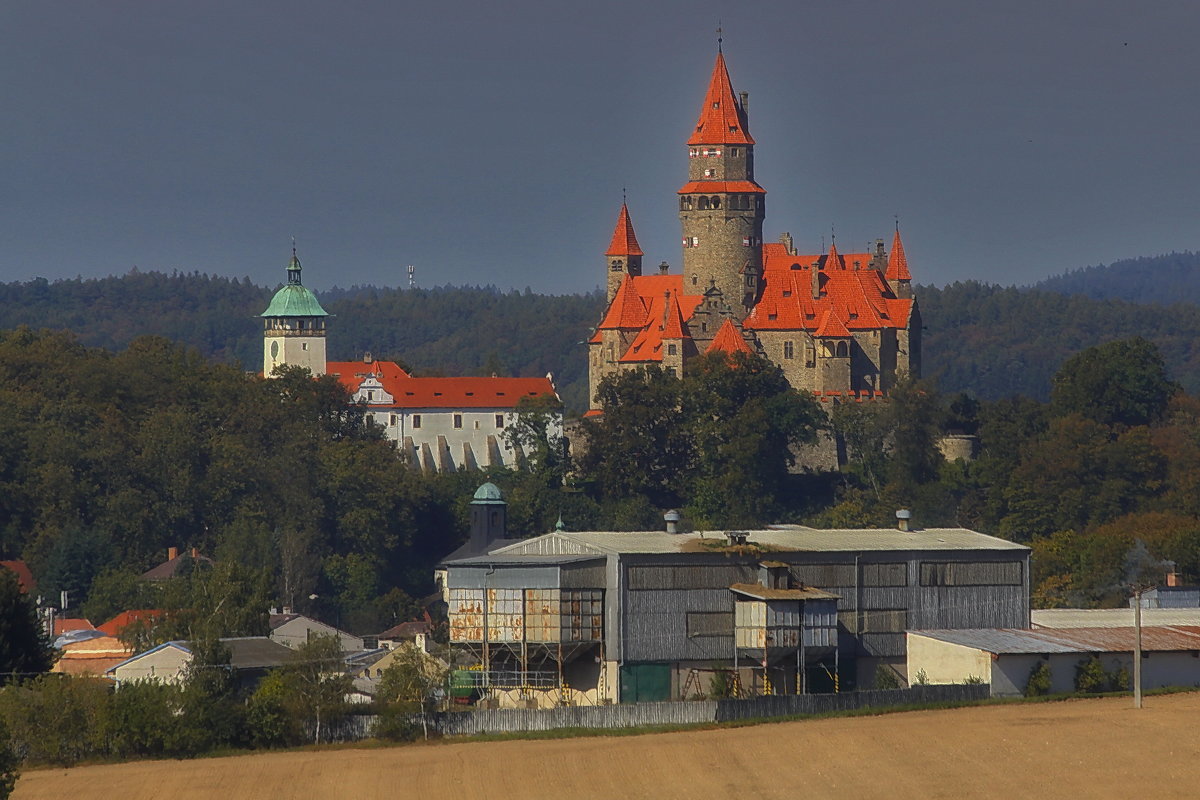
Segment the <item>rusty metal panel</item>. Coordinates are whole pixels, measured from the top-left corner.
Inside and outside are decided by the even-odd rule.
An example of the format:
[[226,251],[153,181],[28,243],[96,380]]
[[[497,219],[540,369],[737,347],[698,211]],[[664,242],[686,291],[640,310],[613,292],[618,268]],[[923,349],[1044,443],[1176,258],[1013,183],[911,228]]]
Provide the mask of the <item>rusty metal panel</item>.
[[526,641],[544,643],[555,643],[561,641],[561,626],[560,589],[525,589],[525,629]]
[[449,607],[448,612],[451,642],[483,642],[484,620],[484,592],[480,589],[461,589],[451,588],[449,592]]
[[603,635],[603,616],[604,594],[602,590],[588,589],[579,590],[563,590],[562,595],[560,623],[562,640],[567,642],[600,641]]
[[486,635],[488,641],[503,642],[521,642],[524,638],[523,594],[521,589],[496,589],[486,589],[487,607],[486,619],[487,625]]

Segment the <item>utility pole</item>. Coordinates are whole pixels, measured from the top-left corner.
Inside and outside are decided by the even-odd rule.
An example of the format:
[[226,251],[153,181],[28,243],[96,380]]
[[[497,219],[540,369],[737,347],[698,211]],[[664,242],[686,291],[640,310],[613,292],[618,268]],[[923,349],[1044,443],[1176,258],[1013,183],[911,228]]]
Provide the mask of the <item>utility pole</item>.
[[1133,681],[1134,707],[1138,709],[1142,708],[1142,625],[1141,600],[1143,589],[1137,586],[1134,590],[1134,619],[1135,637],[1133,659]]

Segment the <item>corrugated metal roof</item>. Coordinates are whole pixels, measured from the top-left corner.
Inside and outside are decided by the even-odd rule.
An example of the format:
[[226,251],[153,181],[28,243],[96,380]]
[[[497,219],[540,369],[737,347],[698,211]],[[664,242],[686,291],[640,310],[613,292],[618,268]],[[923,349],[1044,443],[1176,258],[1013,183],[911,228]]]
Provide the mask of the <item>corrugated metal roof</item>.
[[[789,552],[929,551],[946,550],[1028,550],[1026,546],[962,528],[922,529],[908,532],[895,529],[817,529],[794,525],[746,531],[748,545],[761,545],[770,550]],[[508,555],[544,554],[549,549],[568,550],[598,553],[662,553],[719,551],[727,539],[724,531],[716,531],[670,534],[663,531],[637,532],[555,532],[500,548],[494,553]],[[547,544],[555,540],[567,548],[547,548]]]
[[[917,635],[998,654],[1087,653],[1133,652],[1136,632],[1132,627],[1110,628],[1037,629],[970,629],[910,631],[910,635]],[[1142,649],[1147,652],[1184,651],[1200,650],[1200,627],[1192,626],[1172,627],[1144,627],[1142,633]]]
[[[1110,609],[1044,609],[1031,611],[1032,627],[1054,629],[1127,627],[1134,625],[1134,612],[1132,608]],[[1200,608],[1143,608],[1142,613],[1142,623],[1144,627],[1159,626],[1200,626]]]
[[796,600],[819,599],[839,599],[838,595],[817,589],[810,588],[794,589],[781,589],[765,587],[759,584],[734,584],[729,587],[732,591],[762,600]]

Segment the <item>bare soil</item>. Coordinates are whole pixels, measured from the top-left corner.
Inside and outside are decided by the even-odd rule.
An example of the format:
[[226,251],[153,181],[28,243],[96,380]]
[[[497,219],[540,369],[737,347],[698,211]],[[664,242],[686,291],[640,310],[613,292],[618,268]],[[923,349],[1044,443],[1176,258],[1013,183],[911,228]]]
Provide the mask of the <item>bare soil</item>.
[[769,724],[748,727],[633,736],[490,742],[446,742],[393,747],[274,753],[185,761],[163,761],[27,771],[17,785],[15,800],[151,799],[294,800],[313,798],[419,798],[423,800],[585,800],[741,798],[1043,798],[1192,797],[1200,787],[1200,692],[1147,698],[1145,709],[1137,712],[1125,698],[994,706]]

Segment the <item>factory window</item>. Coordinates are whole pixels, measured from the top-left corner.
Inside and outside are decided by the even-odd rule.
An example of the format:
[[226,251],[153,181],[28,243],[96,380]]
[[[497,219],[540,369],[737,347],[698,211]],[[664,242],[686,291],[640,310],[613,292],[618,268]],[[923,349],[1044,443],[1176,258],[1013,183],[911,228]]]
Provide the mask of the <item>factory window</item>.
[[920,566],[920,585],[925,586],[976,586],[999,585],[1021,585],[1023,581],[1020,562],[922,562]]
[[686,617],[686,628],[688,637],[710,637],[731,636],[733,632],[733,614],[728,612],[687,612]]
[[453,427],[457,429],[461,429],[463,425],[463,418],[462,414],[457,413],[453,415]]
[[412,429],[420,429],[422,421],[420,414],[414,414],[412,417]]
[[793,359],[794,355],[794,343],[790,340],[784,342],[783,349],[783,357],[786,359]]

